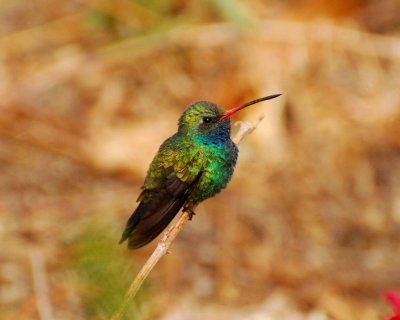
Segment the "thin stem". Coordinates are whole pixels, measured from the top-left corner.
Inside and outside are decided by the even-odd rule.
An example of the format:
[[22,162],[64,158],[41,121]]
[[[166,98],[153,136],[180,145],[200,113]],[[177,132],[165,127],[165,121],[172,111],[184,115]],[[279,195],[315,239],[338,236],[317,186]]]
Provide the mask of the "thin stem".
[[51,303],[49,296],[47,278],[46,274],[45,265],[43,260],[43,256],[41,252],[34,249],[30,254],[33,278],[34,288],[35,292],[38,311],[41,320],[54,320]]

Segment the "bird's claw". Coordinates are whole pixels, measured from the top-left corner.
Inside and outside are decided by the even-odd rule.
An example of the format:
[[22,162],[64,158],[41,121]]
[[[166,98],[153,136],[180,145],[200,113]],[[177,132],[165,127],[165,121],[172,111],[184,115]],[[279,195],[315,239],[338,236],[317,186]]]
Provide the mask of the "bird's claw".
[[192,219],[195,214],[195,213],[192,209],[188,207],[184,207],[183,210],[183,212],[187,212],[189,216],[189,220],[193,220]]

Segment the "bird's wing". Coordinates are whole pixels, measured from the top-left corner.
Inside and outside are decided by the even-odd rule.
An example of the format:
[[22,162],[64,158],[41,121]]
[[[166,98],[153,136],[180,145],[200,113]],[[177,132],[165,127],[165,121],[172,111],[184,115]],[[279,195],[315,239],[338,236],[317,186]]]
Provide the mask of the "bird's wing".
[[129,238],[128,243],[129,248],[139,248],[150,242],[164,230],[185,203],[187,199],[195,187],[201,176],[202,172],[201,162],[194,152],[180,149],[186,147],[178,143],[171,143],[168,139],[160,148],[151,165],[144,183],[143,190],[138,200],[141,202],[128,221],[120,243]]

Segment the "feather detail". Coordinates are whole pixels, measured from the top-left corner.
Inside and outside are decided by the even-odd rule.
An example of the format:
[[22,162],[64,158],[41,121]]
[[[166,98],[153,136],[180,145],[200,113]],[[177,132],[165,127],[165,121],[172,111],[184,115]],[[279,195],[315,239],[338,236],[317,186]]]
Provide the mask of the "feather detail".
[[120,241],[121,243],[128,239],[128,248],[133,249],[139,248],[150,242],[155,238],[163,231],[176,215],[187,200],[193,189],[196,185],[201,176],[200,172],[191,184],[181,181],[176,175],[173,170],[166,178],[163,186],[154,190],[144,190],[141,198],[141,202],[128,221]]

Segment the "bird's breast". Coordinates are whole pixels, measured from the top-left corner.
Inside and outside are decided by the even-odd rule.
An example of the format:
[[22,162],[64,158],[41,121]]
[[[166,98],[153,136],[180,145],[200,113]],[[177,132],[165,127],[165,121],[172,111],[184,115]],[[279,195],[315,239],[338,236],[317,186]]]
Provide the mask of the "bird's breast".
[[189,202],[196,203],[200,202],[220,192],[228,183],[232,177],[237,159],[237,148],[230,140],[228,144],[216,144],[206,145],[203,149],[201,153],[203,165],[202,174],[197,186],[189,198]]

